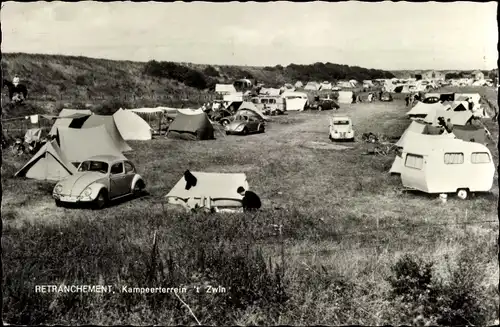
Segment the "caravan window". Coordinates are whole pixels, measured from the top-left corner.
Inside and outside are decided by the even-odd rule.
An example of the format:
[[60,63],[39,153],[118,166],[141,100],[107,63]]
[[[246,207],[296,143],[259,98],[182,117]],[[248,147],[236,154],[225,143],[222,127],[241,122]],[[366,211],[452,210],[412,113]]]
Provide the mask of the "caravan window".
[[471,162],[474,164],[486,163],[490,163],[490,157],[488,153],[484,152],[473,152],[471,155]]
[[405,166],[410,168],[417,169],[421,170],[423,167],[423,156],[419,155],[412,154],[408,154],[406,155]]
[[276,104],[276,99],[269,99],[269,103],[272,104]]
[[268,99],[263,98],[262,100],[261,98],[261,103],[264,104],[268,104],[269,103]]
[[464,162],[464,154],[462,153],[445,153],[444,158],[444,163],[447,164],[463,164]]

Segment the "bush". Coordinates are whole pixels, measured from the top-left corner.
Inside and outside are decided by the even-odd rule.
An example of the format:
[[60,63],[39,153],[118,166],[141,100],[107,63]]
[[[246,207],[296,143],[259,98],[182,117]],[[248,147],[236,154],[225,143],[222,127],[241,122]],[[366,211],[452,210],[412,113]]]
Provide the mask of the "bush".
[[392,287],[394,296],[402,296],[404,301],[414,301],[422,294],[428,291],[431,287],[433,262],[424,262],[418,258],[414,258],[406,254],[404,257],[397,261],[395,265],[391,269],[394,275],[389,278],[388,280]]
[[130,103],[121,100],[115,99],[111,100],[109,100],[100,105],[93,110],[96,114],[103,115],[112,115],[121,108],[131,108]]
[[144,68],[144,73],[151,76],[159,78],[163,78],[172,79],[184,83],[185,85],[200,89],[205,89],[207,86],[207,81],[202,73],[194,69],[172,62],[158,62],[154,60],[147,63]]
[[81,86],[87,85],[87,79],[85,75],[81,75],[77,76],[75,81],[76,85]]
[[394,274],[388,280],[392,287],[392,298],[395,307],[399,307],[399,312],[405,320],[414,319],[423,319],[432,324],[447,325],[484,325],[492,317],[488,317],[489,308],[485,303],[487,296],[481,286],[484,276],[484,272],[475,261],[475,255],[473,251],[463,250],[460,254],[454,269],[449,266],[450,279],[446,281],[433,277],[433,263],[423,261],[417,257],[405,256],[399,260],[391,269]]
[[204,74],[210,77],[219,77],[220,75],[218,71],[212,66],[208,66],[203,70]]

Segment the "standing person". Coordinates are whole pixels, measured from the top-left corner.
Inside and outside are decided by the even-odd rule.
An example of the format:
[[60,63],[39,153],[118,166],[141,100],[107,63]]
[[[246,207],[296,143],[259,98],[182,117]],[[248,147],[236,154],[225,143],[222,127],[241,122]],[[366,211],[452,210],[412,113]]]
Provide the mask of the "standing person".
[[355,92],[353,92],[352,95],[352,103],[356,103],[357,96]]
[[471,111],[473,111],[474,105],[472,98],[469,97],[467,101],[468,101],[468,109]]
[[409,105],[409,96],[408,94],[405,98],[406,107],[410,106]]
[[238,193],[242,196],[243,196],[242,203],[243,208],[244,212],[255,211],[261,208],[261,201],[258,195],[255,193],[251,191],[246,191],[242,186],[238,187],[237,192]]
[[446,124],[445,128],[448,133],[452,133],[453,129],[453,123],[452,125],[451,120],[449,117],[446,122]]

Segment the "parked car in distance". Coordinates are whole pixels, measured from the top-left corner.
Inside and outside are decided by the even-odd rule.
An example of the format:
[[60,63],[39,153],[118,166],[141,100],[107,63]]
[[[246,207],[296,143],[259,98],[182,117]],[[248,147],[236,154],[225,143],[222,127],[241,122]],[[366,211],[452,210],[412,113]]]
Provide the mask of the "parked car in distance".
[[86,203],[91,204],[96,209],[100,209],[104,207],[112,200],[131,195],[137,196],[145,189],[146,185],[142,177],[138,174],[134,165],[128,160],[124,158],[110,155],[100,155],[91,157],[80,163],[76,173],[58,182],[53,190],[53,196],[56,206],[61,206],[66,203]]
[[354,141],[354,133],[352,121],[349,116],[334,116],[330,121],[330,128],[329,137],[331,141],[338,140],[347,140]]
[[308,107],[311,109],[317,109],[318,111],[335,109],[339,109],[340,107],[336,101],[332,98],[320,98],[319,96],[315,96],[313,103]]
[[437,97],[431,96],[433,97],[428,97],[423,100],[422,102],[426,104],[431,104],[440,102],[440,98],[438,97]]
[[226,134],[228,135],[235,134],[246,135],[252,133],[265,133],[265,121],[257,116],[251,115],[243,115],[238,113],[228,122],[230,123],[225,124]]

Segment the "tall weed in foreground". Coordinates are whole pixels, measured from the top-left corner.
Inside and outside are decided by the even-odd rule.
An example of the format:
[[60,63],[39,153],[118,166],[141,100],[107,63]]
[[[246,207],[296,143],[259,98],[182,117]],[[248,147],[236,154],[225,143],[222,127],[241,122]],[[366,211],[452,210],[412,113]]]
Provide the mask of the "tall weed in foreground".
[[395,311],[403,323],[410,323],[420,325],[472,325],[483,325],[492,319],[491,314],[494,304],[487,292],[481,285],[485,277],[484,267],[477,263],[476,252],[467,247],[460,252],[454,265],[447,257],[445,263],[448,268],[449,278],[443,278],[436,275],[433,270],[434,262],[425,262],[418,257],[407,255],[397,261],[391,269],[393,273],[388,279],[392,288],[391,293]]

